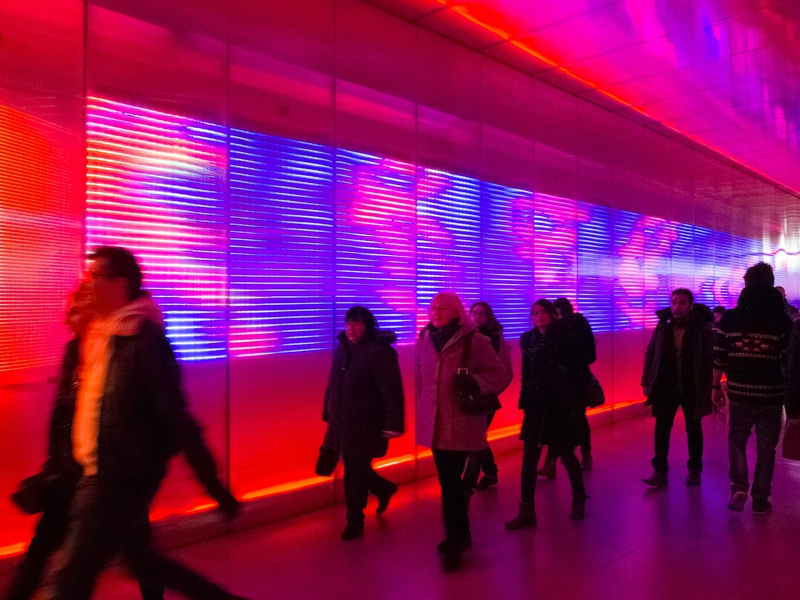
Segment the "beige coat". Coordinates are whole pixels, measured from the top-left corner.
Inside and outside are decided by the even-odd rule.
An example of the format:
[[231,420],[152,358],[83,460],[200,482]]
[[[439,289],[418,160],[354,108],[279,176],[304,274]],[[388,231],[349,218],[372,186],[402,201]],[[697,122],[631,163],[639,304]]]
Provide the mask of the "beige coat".
[[[423,330],[417,342],[416,396],[417,404],[416,438],[419,445],[435,449],[469,451],[480,450],[487,447],[486,432],[486,416],[466,414],[460,410],[460,402],[454,383],[454,378],[461,361],[464,344],[464,336],[470,331],[476,331],[472,325],[464,324],[445,345],[441,354],[437,353],[427,329]],[[503,365],[492,347],[489,339],[477,332],[473,337],[469,363],[470,373],[478,383],[482,394],[501,393],[511,382],[511,374]]]

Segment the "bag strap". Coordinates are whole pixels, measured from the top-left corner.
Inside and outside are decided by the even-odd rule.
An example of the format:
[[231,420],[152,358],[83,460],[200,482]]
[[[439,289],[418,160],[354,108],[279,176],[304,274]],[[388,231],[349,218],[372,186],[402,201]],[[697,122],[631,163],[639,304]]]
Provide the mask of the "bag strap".
[[471,331],[465,335],[465,343],[464,348],[462,354],[460,366],[457,371],[458,374],[469,374],[468,366],[471,349],[471,342],[474,335],[475,331]]

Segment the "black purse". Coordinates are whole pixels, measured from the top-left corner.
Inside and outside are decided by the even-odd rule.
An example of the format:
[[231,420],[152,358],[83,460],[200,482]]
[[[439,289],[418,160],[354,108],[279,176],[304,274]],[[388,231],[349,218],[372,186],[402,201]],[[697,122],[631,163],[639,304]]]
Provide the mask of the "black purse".
[[465,336],[465,343],[460,365],[455,376],[455,386],[461,402],[460,408],[462,412],[477,415],[485,415],[500,409],[501,405],[497,394],[480,394],[480,387],[476,380],[470,375],[468,366],[474,330]]
[[319,476],[328,477],[332,475],[335,469],[339,459],[339,453],[322,446],[319,451],[319,456],[315,468],[315,473]]
[[588,408],[593,408],[601,406],[605,403],[605,396],[601,385],[596,377],[590,372],[583,387],[584,387],[584,402]]
[[58,477],[46,475],[43,471],[30,477],[26,478],[19,484],[18,488],[11,496],[12,501],[25,513],[31,515],[43,512],[54,500],[58,498],[62,483]]

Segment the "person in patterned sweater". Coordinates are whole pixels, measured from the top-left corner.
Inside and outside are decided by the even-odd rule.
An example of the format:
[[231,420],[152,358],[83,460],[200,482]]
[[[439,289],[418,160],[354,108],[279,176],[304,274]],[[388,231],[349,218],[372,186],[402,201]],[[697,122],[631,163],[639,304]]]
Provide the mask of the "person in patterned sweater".
[[[783,368],[792,320],[785,312],[781,295],[774,287],[774,275],[770,264],[760,262],[748,269],[744,275],[745,286],[738,299],[737,307],[725,312],[717,326],[714,363],[713,400],[720,407],[725,401],[721,388],[722,373],[727,375],[730,422],[728,441],[729,448],[731,491],[728,508],[735,511],[743,511],[750,490],[753,514],[766,514],[771,510],[770,495],[775,462],[775,452],[780,434],[785,387]],[[750,488],[746,452],[747,441],[754,426],[757,440],[757,456],[752,488]]]

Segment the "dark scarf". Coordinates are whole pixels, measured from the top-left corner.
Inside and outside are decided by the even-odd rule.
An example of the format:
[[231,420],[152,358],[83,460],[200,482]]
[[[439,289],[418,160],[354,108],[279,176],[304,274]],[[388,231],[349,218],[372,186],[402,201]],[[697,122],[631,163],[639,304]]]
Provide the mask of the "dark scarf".
[[528,342],[528,346],[524,349],[532,359],[546,344],[549,337],[546,332],[544,335],[540,332],[538,328],[534,328]]
[[437,353],[441,353],[442,349],[446,344],[456,333],[460,328],[459,318],[457,316],[444,326],[437,328],[430,323],[428,327],[431,340]]

